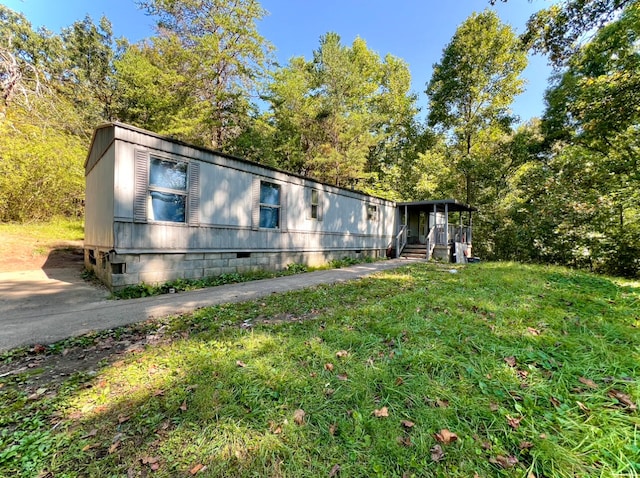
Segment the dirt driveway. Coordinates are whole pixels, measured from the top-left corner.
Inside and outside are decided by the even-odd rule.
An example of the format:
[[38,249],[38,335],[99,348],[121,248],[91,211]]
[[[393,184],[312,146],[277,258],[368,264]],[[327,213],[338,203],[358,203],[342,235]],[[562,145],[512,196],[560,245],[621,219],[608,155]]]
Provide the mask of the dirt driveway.
[[[21,243],[8,239],[15,244],[8,244],[3,240],[3,251],[0,255],[0,333],[9,333],[7,322],[18,316],[28,321],[32,316],[42,315],[43,311],[52,312],[74,305],[95,302],[105,299],[109,292],[103,287],[87,282],[82,277],[83,263],[82,242],[78,241],[63,243],[44,249],[44,254],[39,254],[32,244]],[[39,326],[34,322],[33,327]]]

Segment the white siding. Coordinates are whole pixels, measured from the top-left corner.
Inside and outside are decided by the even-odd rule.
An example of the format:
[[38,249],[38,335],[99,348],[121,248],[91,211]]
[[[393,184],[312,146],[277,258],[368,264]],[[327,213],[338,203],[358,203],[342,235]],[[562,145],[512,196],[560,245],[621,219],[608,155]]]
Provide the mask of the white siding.
[[86,176],[85,226],[85,246],[104,248],[108,250],[113,246],[114,240],[113,230],[114,214],[114,180],[115,148],[112,143],[101,158]]

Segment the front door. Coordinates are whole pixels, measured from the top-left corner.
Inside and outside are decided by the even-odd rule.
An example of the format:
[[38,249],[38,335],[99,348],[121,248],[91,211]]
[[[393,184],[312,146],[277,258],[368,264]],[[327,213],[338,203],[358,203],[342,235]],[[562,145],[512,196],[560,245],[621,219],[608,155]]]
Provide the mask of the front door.
[[426,243],[426,239],[428,235],[428,227],[427,214],[421,210],[419,218],[419,228],[418,226],[419,234],[419,241],[422,245]]

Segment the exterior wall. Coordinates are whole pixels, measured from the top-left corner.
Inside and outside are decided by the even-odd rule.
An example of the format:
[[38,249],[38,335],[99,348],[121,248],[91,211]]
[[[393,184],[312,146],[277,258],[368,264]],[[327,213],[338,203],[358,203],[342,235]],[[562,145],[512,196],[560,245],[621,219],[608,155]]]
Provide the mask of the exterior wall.
[[116,150],[115,146],[111,142],[98,162],[97,161],[86,175],[85,227],[84,247],[110,250],[114,242],[113,224],[114,220],[114,173]]
[[[139,283],[160,283],[179,278],[198,278],[232,272],[245,272],[258,269],[279,270],[292,263],[314,266],[345,257],[383,257],[396,232],[397,212],[395,203],[356,192],[335,187],[212,151],[183,144],[130,126],[114,124],[97,130],[87,162],[87,213],[85,237],[85,265],[112,289]],[[140,159],[150,155],[188,163],[189,179],[187,223],[153,221],[140,214],[141,193],[139,187]],[[255,223],[255,211],[260,208],[254,187],[259,180],[281,185],[281,228],[264,230]],[[312,188],[318,192],[320,217],[312,220],[310,198]],[[192,169],[197,173],[197,189],[191,189]],[[376,207],[374,217],[369,217],[371,205]],[[104,155],[95,150],[105,146]]]

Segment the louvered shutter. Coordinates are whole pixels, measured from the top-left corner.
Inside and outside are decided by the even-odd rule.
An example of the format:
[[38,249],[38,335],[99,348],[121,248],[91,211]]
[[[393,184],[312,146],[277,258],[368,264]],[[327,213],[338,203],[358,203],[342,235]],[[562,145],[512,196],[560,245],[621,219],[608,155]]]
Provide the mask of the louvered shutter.
[[280,185],[280,231],[287,231],[287,214],[286,199],[285,184]]
[[260,179],[254,176],[252,184],[252,230],[259,230],[260,212]]
[[310,188],[305,188],[304,193],[304,201],[305,219],[309,220],[312,219],[312,189]]
[[317,209],[317,220],[322,222],[323,218],[323,195],[321,190],[318,190],[317,193],[318,202]]
[[188,164],[189,172],[188,208],[189,206],[188,215],[188,223],[192,225],[198,225],[200,217],[199,214],[200,196],[199,177],[200,179],[199,169],[200,163],[193,161]]
[[135,157],[134,166],[134,207],[133,216],[134,222],[147,223],[148,183],[149,156],[147,151],[141,150],[135,150],[134,157]]

